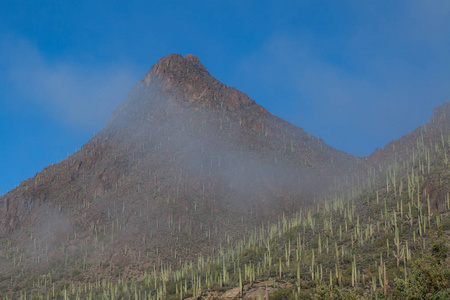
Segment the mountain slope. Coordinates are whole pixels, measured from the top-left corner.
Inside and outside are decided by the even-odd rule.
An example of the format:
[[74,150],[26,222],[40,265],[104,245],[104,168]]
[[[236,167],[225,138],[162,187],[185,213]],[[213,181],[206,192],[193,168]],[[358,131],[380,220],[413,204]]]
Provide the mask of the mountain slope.
[[292,212],[346,182],[345,174],[360,167],[360,159],[333,148],[299,128],[274,116],[243,93],[220,82],[211,75],[195,56],[173,54],[162,58],[131,91],[124,104],[114,111],[106,127],[76,153],[60,163],[50,166],[9,193],[0,198],[0,249],[2,278],[12,278],[17,286],[26,286],[30,274],[51,274],[59,280],[83,280],[79,275],[130,278],[139,277],[147,270],[162,264],[177,265],[188,259],[195,259],[199,253],[211,254],[244,234],[247,229]]
[[[96,299],[256,299],[448,299],[450,295],[450,243],[450,171],[447,154],[450,149],[450,132],[442,132],[443,138],[437,145],[434,139],[426,135],[420,135],[408,150],[409,155],[396,154],[392,163],[381,162],[376,167],[366,166],[367,176],[361,177],[360,182],[318,201],[318,205],[306,205],[289,217],[283,217],[274,222],[256,227],[240,240],[225,246],[213,256],[200,255],[193,260],[174,269],[166,263],[150,270],[139,280],[106,280],[92,279],[89,285],[77,283],[61,284],[56,293],[45,289],[47,277],[35,278],[32,282],[36,298],[55,297],[68,297]],[[430,202],[430,186],[444,194],[441,200],[445,207],[434,207]],[[442,112],[442,107],[435,111],[435,116]],[[441,124],[450,123],[444,117]],[[410,135],[400,139],[410,140]],[[49,285],[55,282],[50,278]]]
[[396,159],[408,157],[412,153],[412,149],[417,145],[418,141],[432,145],[438,142],[443,147],[445,145],[447,134],[450,130],[450,125],[447,118],[450,116],[450,102],[446,102],[440,106],[435,107],[432,118],[429,122],[421,126],[398,139],[390,142],[381,149],[377,149],[368,157],[368,161],[373,164],[379,163],[383,163],[387,164],[391,163]]
[[[82,290],[84,286],[74,286],[69,294],[103,299],[116,298],[155,299],[380,299],[448,299],[450,295],[450,260],[449,254],[450,218],[450,171],[447,153],[450,149],[450,131],[442,131],[437,144],[432,131],[422,127],[416,131],[424,133],[411,144],[407,155],[396,151],[392,163],[381,162],[379,174],[371,171],[372,166],[367,166],[368,175],[357,184],[318,202],[322,205],[304,206],[290,218],[282,217],[276,222],[256,228],[245,238],[211,257],[200,256],[192,263],[188,263],[174,270],[164,266],[155,272],[149,273],[141,281],[112,282]],[[444,207],[434,207],[430,202],[430,187],[443,193],[442,199]],[[445,105],[435,110],[434,117],[440,116],[441,130],[450,123],[443,110],[449,106]],[[411,134],[399,139],[399,143],[411,140]]]
[[[444,188],[448,178],[442,175],[441,171],[447,169],[448,157],[447,150],[449,141],[450,127],[450,102],[446,102],[440,106],[434,108],[433,114],[430,121],[396,140],[391,141],[381,149],[374,151],[366,160],[366,164],[369,168],[373,167],[390,172],[391,176],[394,176],[394,169],[398,169],[404,167],[404,165],[413,165],[423,173],[423,198],[430,197],[430,203],[435,210],[444,209],[448,189]],[[433,152],[442,152],[442,153],[433,159]],[[430,171],[437,165],[440,167],[434,172]],[[411,176],[412,170],[408,170]]]

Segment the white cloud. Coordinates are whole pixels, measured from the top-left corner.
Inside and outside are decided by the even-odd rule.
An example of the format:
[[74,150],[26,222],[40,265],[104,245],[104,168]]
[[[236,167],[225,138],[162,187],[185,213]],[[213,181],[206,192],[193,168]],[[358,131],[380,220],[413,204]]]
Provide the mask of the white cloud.
[[98,130],[104,125],[113,109],[124,101],[130,89],[138,79],[132,66],[127,64],[113,63],[107,66],[93,67],[83,62],[76,62],[68,60],[56,60],[47,58],[30,42],[24,39],[16,38],[9,38],[0,43],[0,48],[4,54],[0,60],[0,65],[6,70],[3,80],[10,82],[14,94],[20,95],[24,106],[29,100],[45,107],[55,119],[68,126],[78,128]]

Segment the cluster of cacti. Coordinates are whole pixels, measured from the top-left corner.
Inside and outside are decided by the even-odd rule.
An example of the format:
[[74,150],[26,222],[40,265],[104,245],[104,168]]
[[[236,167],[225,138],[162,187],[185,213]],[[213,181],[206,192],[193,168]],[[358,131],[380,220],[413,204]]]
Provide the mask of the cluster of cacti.
[[[337,192],[334,196],[305,207],[291,216],[283,216],[276,222],[250,230],[242,239],[236,242],[227,234],[217,239],[218,245],[212,257],[206,257],[200,253],[196,262],[179,261],[177,269],[173,264],[160,259],[153,269],[139,280],[92,279],[82,283],[63,283],[53,280],[51,272],[33,279],[28,289],[20,290],[12,296],[5,295],[4,299],[45,299],[49,298],[72,299],[102,299],[123,298],[146,299],[184,298],[198,295],[208,290],[221,290],[238,286],[242,295],[244,285],[264,279],[293,282],[298,288],[292,291],[294,297],[304,290],[308,290],[325,283],[332,287],[353,288],[388,294],[388,288],[398,274],[408,278],[408,265],[414,256],[427,248],[427,230],[436,227],[449,218],[450,197],[448,192],[444,200],[444,210],[434,210],[431,204],[430,194],[424,186],[425,178],[437,167],[448,167],[447,152],[449,148],[450,136],[433,145],[426,144],[422,136],[411,149],[408,157],[395,160],[392,164],[369,169],[363,179],[358,176],[348,178],[350,189]],[[114,202],[107,212],[108,226],[99,227],[94,223],[89,225],[94,237],[92,244],[82,243],[78,249],[72,246],[80,240],[76,231],[65,236],[57,249],[53,249],[33,232],[29,232],[29,253],[9,240],[1,245],[4,255],[14,268],[23,268],[30,260],[38,264],[47,259],[50,251],[60,254],[59,263],[67,266],[71,257],[77,258],[71,261],[86,271],[92,263],[89,258],[91,251],[107,251],[109,245],[116,242],[118,233],[126,227],[130,213],[125,200]],[[171,236],[182,232],[190,236],[191,230],[201,230],[206,238],[211,239],[211,235],[221,236],[217,228],[201,224],[198,229],[169,215],[165,220],[156,219],[155,227],[161,229],[164,225],[165,233]],[[176,195],[165,194],[155,177],[154,192],[167,207],[173,208]],[[126,243],[122,247],[123,255],[133,257],[133,262],[138,262],[150,253],[142,253]],[[200,198],[181,209],[193,214],[204,208]],[[161,251],[177,260],[181,249],[156,249],[152,255],[160,255]],[[76,208],[83,212],[91,207],[92,202],[85,200]],[[141,243],[146,246],[153,239],[151,234],[142,236]],[[223,167],[223,161],[211,159],[210,166]],[[178,181],[190,174],[180,168]],[[200,195],[205,198],[208,191],[202,184]],[[149,207],[148,199],[142,198],[141,205]],[[117,180],[116,189],[126,179]],[[16,284],[11,276],[10,289]],[[146,188],[137,185],[138,193]],[[36,185],[40,179],[35,176]]]

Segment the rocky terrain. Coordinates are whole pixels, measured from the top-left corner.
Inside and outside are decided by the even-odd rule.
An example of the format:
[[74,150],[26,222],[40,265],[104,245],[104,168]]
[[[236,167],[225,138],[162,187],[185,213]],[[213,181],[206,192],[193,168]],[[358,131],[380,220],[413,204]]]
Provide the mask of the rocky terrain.
[[114,279],[129,279],[142,277],[145,271],[163,265],[177,266],[200,255],[212,255],[243,236],[247,231],[292,212],[324,195],[349,184],[356,176],[341,176],[361,169],[362,160],[326,145],[322,140],[271,114],[244,93],[222,83],[212,76],[195,56],[173,54],[164,57],[136,84],[123,104],[114,111],[107,125],[77,152],[58,164],[51,165],[24,182],[17,188],[0,198],[0,274],[2,289],[8,289],[29,287],[31,273],[35,276],[51,276],[57,281],[84,281],[97,276]]

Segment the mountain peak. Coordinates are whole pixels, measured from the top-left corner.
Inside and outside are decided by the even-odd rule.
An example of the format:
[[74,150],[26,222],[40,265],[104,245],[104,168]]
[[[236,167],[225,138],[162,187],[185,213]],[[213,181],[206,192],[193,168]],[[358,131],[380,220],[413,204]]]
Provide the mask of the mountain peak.
[[160,76],[158,77],[175,76],[180,76],[184,77],[189,74],[194,73],[205,73],[209,75],[204,65],[200,61],[197,57],[192,54],[188,54],[184,57],[179,54],[170,54],[161,58],[156,64],[151,67],[150,71],[146,74],[145,79],[147,83],[149,83],[153,74]]
[[195,55],[191,54],[187,54],[184,58],[186,60],[192,63],[194,67],[207,71],[205,67]]
[[174,99],[215,110],[223,109],[228,110],[234,110],[247,107],[256,103],[246,95],[246,94],[224,84],[211,75],[197,57],[192,54],[188,54],[184,57],[179,54],[171,54],[163,57],[154,65],[150,69],[143,79],[143,83],[147,86],[157,86],[170,95]]

